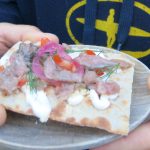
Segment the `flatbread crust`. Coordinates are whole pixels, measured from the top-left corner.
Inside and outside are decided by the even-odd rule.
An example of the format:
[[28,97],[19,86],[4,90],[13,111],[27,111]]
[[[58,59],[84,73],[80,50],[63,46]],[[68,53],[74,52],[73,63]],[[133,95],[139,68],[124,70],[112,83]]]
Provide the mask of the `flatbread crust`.
[[[131,102],[132,87],[134,70],[134,64],[133,66],[126,70],[118,74],[111,75],[111,79],[119,84],[121,88],[119,96],[116,100],[112,101],[110,107],[104,110],[98,110],[92,105],[91,101],[88,96],[85,96],[84,100],[78,105],[74,106],[69,105],[66,100],[59,100],[56,98],[54,88],[52,87],[47,88],[46,93],[50,101],[52,107],[52,111],[50,114],[50,119],[70,124],[75,125],[92,127],[96,128],[103,129],[112,133],[118,134],[127,135],[129,131],[130,106]],[[2,104],[9,110],[19,113],[27,115],[33,115],[34,117],[31,106],[26,102],[25,94],[20,91],[18,91],[12,95],[8,96],[3,96],[1,92],[0,95],[0,104]],[[106,53],[107,57],[112,58],[122,59],[130,62],[132,61],[127,60],[126,56],[120,53],[114,53],[116,54],[110,53]],[[18,49],[20,43],[18,43],[12,47],[4,56],[6,59],[6,55],[9,55],[14,52]],[[3,57],[0,61],[0,66],[2,63]]]

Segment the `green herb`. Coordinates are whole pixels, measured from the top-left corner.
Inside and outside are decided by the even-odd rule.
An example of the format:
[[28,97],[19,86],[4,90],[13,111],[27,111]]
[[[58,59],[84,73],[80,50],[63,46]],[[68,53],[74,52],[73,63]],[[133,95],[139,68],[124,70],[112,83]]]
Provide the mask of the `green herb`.
[[108,68],[108,70],[107,74],[99,78],[103,78],[101,79],[106,78],[107,81],[109,77],[110,78],[111,75],[115,72],[116,72],[120,65],[121,64],[116,64],[115,66]]
[[104,51],[102,50],[100,51],[99,52],[97,55],[98,56]]
[[30,70],[27,75],[28,83],[28,84],[30,88],[31,93],[34,92],[32,93],[37,92],[37,85],[38,87],[37,83],[37,79],[35,75],[33,74],[32,70]]

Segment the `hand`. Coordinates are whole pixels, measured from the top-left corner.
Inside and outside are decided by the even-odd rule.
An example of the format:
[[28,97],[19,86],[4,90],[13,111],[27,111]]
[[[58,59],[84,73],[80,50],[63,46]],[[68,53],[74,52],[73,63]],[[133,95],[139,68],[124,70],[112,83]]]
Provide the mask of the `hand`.
[[1,126],[5,123],[7,116],[7,114],[5,109],[1,104],[0,106],[0,126]]
[[[19,41],[24,41],[28,40],[34,42],[39,41],[41,38],[46,37],[50,39],[50,40],[55,42],[59,42],[59,40],[57,36],[53,34],[48,33],[44,33],[37,28],[37,27],[26,25],[17,25],[6,23],[0,23],[0,57],[3,54],[11,47],[16,43]],[[6,111],[4,107],[0,105],[0,126],[2,126],[5,122],[6,121],[7,115]]]
[[124,137],[118,140],[111,143],[105,145],[101,147],[94,149],[92,150],[150,150],[150,122],[146,123],[142,125],[129,134],[127,137]]
[[48,33],[44,33],[37,28],[38,27],[27,25],[17,25],[6,23],[0,23],[0,55],[4,54],[10,47],[19,41],[24,41],[28,40],[34,42],[39,41],[41,38],[46,37],[50,39],[50,40],[55,42],[59,42],[59,40],[57,36],[53,34]]

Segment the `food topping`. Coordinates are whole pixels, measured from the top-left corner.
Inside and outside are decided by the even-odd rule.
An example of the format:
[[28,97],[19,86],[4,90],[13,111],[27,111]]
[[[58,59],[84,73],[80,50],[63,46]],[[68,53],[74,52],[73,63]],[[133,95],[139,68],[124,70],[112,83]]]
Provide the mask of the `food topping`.
[[114,94],[119,93],[120,89],[120,87],[117,83],[112,81],[106,82],[102,81],[98,81],[96,84],[96,89],[99,94],[110,95]]
[[40,46],[42,47],[49,43],[51,41],[49,39],[45,37],[46,38],[42,38],[41,41],[41,45]]
[[99,56],[95,55],[91,55],[83,54],[82,53],[76,58],[74,59],[80,64],[84,66],[89,68],[90,69],[102,68],[107,67],[111,67],[116,65],[117,63],[111,61],[103,58]]
[[25,85],[27,81],[27,79],[20,79],[18,82],[17,86],[19,87],[17,88],[21,88],[24,84]]
[[61,58],[58,54],[55,54],[53,57],[54,62],[59,66],[64,69],[68,70],[72,72],[75,72],[77,70],[76,65],[72,62],[74,61],[69,61]]
[[36,116],[40,119],[41,122],[47,122],[51,111],[51,106],[50,101],[46,94],[43,90],[39,90],[41,91],[37,90],[36,92],[31,92],[30,87],[28,85],[24,85],[26,86],[22,86],[24,87],[22,88],[24,93],[25,93],[27,102],[29,103],[32,108],[33,112],[35,115]]
[[[114,73],[119,69],[127,69],[131,67],[131,64],[125,61],[117,59],[109,60],[104,57],[96,55],[95,51],[89,50],[82,51],[80,50],[71,50],[69,46],[63,44],[63,45],[52,42],[46,38],[41,39],[41,44],[40,48],[31,44],[21,43],[19,49],[16,53],[12,54],[9,60],[9,65],[4,70],[3,63],[0,67],[0,89],[9,93],[11,93],[18,88],[22,88],[26,96],[28,102],[32,107],[34,114],[39,117],[42,122],[47,121],[49,114],[51,110],[51,106],[48,98],[46,95],[46,93],[39,88],[39,81],[45,83],[43,87],[49,86],[53,86],[55,89],[55,94],[60,98],[64,99],[68,99],[68,103],[73,106],[78,104],[82,102],[84,95],[77,87],[77,85],[84,85],[84,89],[90,89],[89,95],[93,105],[97,109],[104,109],[108,108],[110,104],[109,100],[113,100],[117,98],[120,90],[120,86],[115,82],[106,80]],[[80,55],[74,58],[73,58],[68,54],[80,51]]]
[[95,90],[93,89],[92,88],[89,92],[89,96],[91,101],[92,101],[93,106],[97,109],[103,110],[109,107],[110,105],[110,101],[107,99],[109,98],[102,95],[100,98],[99,96]]
[[4,70],[4,66],[2,64],[0,67],[0,72],[3,72]]
[[115,63],[119,64],[120,68],[124,70],[125,69],[127,69],[131,67],[133,65],[128,62],[123,60],[117,59],[112,59],[111,61],[115,62]]
[[88,55],[96,55],[94,51],[90,50],[85,50],[85,53]]
[[67,98],[68,104],[69,104],[73,106],[80,104],[84,98],[84,96],[82,92],[78,90],[76,91],[72,94],[70,95],[68,99]]

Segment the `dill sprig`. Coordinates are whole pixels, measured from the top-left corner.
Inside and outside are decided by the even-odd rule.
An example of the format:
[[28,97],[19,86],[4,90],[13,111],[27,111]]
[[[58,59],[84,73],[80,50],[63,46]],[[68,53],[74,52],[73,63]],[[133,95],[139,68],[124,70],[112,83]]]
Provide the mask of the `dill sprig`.
[[33,73],[31,69],[30,70],[27,75],[28,83],[28,84],[30,88],[31,93],[33,93],[37,92],[37,88],[38,84],[37,83],[37,79],[35,75]]
[[108,77],[109,79],[111,75],[115,72],[116,72],[120,65],[121,64],[117,64],[114,66],[109,68],[107,74],[99,78],[105,79],[103,78],[106,78],[106,82],[108,79]]

